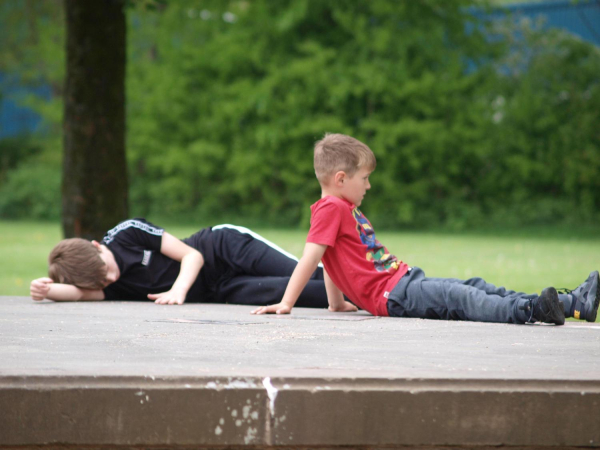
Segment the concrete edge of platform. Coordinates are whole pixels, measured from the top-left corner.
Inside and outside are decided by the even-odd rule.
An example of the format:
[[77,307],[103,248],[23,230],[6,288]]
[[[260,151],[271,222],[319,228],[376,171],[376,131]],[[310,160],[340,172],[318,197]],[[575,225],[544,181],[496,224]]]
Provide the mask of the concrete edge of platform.
[[279,386],[278,390],[345,390],[366,391],[391,390],[428,391],[432,390],[489,391],[538,391],[560,393],[576,392],[584,395],[590,393],[600,393],[600,380],[527,379],[461,378],[433,378],[337,377],[291,377],[225,376],[157,376],[149,375],[141,376],[115,375],[111,376],[67,375],[0,375],[0,389],[15,387],[28,388],[71,389],[75,386],[86,388],[99,388],[126,389],[144,386],[149,388],[196,389],[220,390],[241,389],[265,389],[264,382],[267,377],[271,384]]
[[266,446],[478,446],[600,446],[600,433],[597,420],[600,415],[600,381],[546,380],[319,378],[217,377],[162,377],[0,376],[0,446],[80,445],[91,446],[230,446],[243,445]]

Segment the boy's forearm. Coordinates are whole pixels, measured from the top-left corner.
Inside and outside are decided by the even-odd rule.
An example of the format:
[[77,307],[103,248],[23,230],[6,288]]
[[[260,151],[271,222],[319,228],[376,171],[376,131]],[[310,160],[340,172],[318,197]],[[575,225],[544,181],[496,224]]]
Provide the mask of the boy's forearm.
[[294,270],[282,299],[278,304],[261,307],[254,310],[251,314],[264,314],[269,313],[286,314],[290,313],[297,300],[317,266],[327,248],[326,245],[311,243],[306,243],[304,250],[303,255],[298,264]]
[[195,281],[204,263],[204,260],[202,256],[199,252],[193,252],[183,257],[181,261],[180,272],[171,290],[175,290],[180,292],[185,296]]
[[337,310],[345,304],[345,300],[342,291],[337,287],[325,270],[324,274],[324,278],[327,296],[328,301],[330,309]]
[[302,257],[299,262],[291,277],[281,302],[292,308],[294,306],[313,273],[316,269],[318,264],[318,260],[314,260],[310,258]]
[[49,290],[46,296],[47,299],[58,302],[63,301],[71,301],[94,300],[100,300],[104,299],[102,291],[93,291],[83,290],[75,286],[66,284],[54,283],[49,286]]

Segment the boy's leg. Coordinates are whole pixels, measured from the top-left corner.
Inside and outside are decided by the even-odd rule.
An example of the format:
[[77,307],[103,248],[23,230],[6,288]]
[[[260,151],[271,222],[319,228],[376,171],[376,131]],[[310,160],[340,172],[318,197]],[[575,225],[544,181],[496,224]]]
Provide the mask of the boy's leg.
[[512,291],[507,291],[503,288],[496,288],[483,280],[474,282],[470,280],[464,282],[460,280],[437,278],[426,278],[422,270],[414,267],[411,272],[400,281],[390,297],[397,308],[391,307],[389,311],[397,315],[435,319],[446,319],[509,323],[525,323],[531,318],[526,309],[532,300],[538,299],[537,295],[529,295]]
[[565,317],[572,317],[572,312],[571,314],[572,306],[572,296],[565,294],[559,294],[559,301],[563,303],[564,310],[565,314]]
[[[277,277],[289,277],[293,272],[299,260],[268,240],[246,228],[240,227],[226,226],[228,227],[213,227],[213,230],[218,230],[222,233],[220,257],[231,267],[236,275],[250,275],[260,277],[272,276]],[[320,266],[310,279],[323,280],[323,270]]]
[[[575,318],[591,321],[595,321],[598,304],[597,292],[600,281],[598,271],[591,272],[586,281],[573,290],[566,289],[558,295],[559,302],[563,304],[564,313],[565,317],[579,316]],[[473,278],[464,281],[455,279],[449,279],[427,278],[430,280],[446,280],[472,286],[484,291],[489,294],[497,295],[504,297],[516,294],[515,291],[506,290],[505,288],[495,286],[486,282],[480,278]],[[578,297],[585,297],[580,303],[580,309],[585,310],[583,314],[574,314]]]
[[[289,277],[270,277],[241,275],[231,278],[220,283],[216,290],[217,302],[222,303],[265,306],[280,302],[282,298],[289,281]],[[324,282],[320,280],[309,280],[297,301],[296,306],[318,308],[327,308],[328,305]]]
[[516,294],[516,291],[508,290],[503,287],[498,287],[492,284],[487,282],[481,278],[476,277],[465,280],[456,279],[450,278],[429,278],[428,276],[427,280],[438,281],[446,281],[463,284],[470,286],[483,291],[488,294],[504,297]]

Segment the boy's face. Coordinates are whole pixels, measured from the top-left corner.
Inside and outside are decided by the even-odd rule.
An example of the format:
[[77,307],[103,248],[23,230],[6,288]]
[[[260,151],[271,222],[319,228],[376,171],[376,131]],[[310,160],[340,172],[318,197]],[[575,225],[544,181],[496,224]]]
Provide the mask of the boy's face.
[[106,277],[103,281],[105,287],[113,283],[119,279],[120,275],[120,271],[113,254],[106,246],[102,245],[95,241],[91,241],[94,245],[98,249],[100,258],[103,260],[106,265],[107,269]]
[[357,206],[360,206],[365,195],[366,191],[370,189],[369,177],[372,172],[366,168],[361,168],[351,177],[348,176],[344,177],[341,187],[341,193],[343,198]]

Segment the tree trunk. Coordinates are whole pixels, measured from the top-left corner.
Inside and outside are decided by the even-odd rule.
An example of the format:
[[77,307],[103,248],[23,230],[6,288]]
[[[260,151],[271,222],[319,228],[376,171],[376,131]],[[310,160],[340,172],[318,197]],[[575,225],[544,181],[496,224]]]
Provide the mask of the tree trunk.
[[67,67],[64,102],[64,144],[62,202],[62,223],[65,237],[82,237],[88,239],[99,239],[106,231],[128,216],[128,185],[125,152],[125,77],[126,55],[126,24],[123,0],[65,0],[67,31]]

